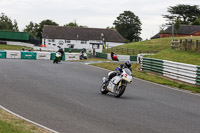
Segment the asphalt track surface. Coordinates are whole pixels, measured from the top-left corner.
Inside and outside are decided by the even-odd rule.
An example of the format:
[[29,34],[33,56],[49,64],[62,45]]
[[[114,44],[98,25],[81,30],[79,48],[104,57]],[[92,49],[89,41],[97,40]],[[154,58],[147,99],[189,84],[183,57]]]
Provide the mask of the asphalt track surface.
[[22,60],[2,59],[0,62],[0,105],[26,118],[52,129],[62,133],[200,133],[200,96],[190,94],[140,80],[134,78],[134,82],[128,86],[124,94],[121,98],[115,98],[112,94],[103,95],[99,92],[99,88],[101,85],[101,80],[103,76],[107,75],[108,71],[79,63],[73,62],[63,62],[60,64],[53,64],[52,61],[32,60]]

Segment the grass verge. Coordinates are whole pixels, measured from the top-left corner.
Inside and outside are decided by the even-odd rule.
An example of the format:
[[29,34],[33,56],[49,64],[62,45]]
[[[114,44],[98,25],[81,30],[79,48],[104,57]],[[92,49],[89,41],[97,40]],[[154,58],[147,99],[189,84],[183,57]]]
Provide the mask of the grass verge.
[[[135,77],[145,80],[160,84],[165,85],[172,87],[175,87],[181,89],[188,90],[194,93],[200,93],[200,87],[182,82],[170,79],[162,76],[156,75],[156,74],[143,71],[140,70],[140,65],[138,64],[132,64],[132,72],[134,76]],[[90,64],[96,66],[110,70],[115,70],[115,68],[120,64],[118,63],[98,63],[94,64]]]
[[82,62],[95,61],[110,61],[108,59],[94,58],[89,58],[86,60],[70,60],[70,62]]
[[21,50],[23,48],[27,49],[27,50],[31,48],[31,47],[20,46],[16,45],[4,45],[0,44],[0,50]]
[[15,116],[7,112],[0,108],[0,133],[51,133],[50,131],[46,130],[35,125],[30,123]]
[[183,51],[177,50],[167,49],[165,50],[164,50],[154,55],[148,55],[144,57],[146,57],[155,58],[163,60],[168,60],[178,62],[189,64],[198,65],[200,65],[200,53],[193,52]]

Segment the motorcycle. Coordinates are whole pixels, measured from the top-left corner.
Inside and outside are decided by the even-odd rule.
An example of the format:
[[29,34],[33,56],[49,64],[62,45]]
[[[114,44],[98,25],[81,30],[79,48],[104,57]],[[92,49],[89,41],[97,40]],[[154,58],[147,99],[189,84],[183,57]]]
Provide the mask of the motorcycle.
[[117,98],[123,95],[123,93],[124,93],[128,83],[131,83],[133,80],[133,76],[131,72],[128,68],[125,68],[121,71],[123,71],[122,73],[114,77],[108,82],[106,80],[108,79],[105,77],[103,77],[103,84],[101,85],[100,92],[103,94],[107,94],[109,92],[113,93],[116,98],[117,96]]
[[120,61],[119,60],[116,54],[112,57],[112,60],[116,61]]
[[111,52],[111,59],[115,61],[119,61],[119,60],[117,56],[114,52]]
[[79,58],[80,60],[84,60],[83,59],[87,60],[87,54],[85,53],[81,53],[80,57]]
[[53,63],[57,63],[58,65],[58,62],[61,62],[61,53],[60,52],[56,52],[55,58],[53,62]]

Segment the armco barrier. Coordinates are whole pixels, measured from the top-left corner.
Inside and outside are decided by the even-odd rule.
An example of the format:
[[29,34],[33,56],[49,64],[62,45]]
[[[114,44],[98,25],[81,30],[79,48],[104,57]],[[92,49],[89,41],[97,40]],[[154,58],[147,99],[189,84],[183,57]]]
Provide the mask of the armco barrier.
[[130,61],[137,61],[137,56],[135,55],[136,56],[133,55],[131,56],[130,57]]
[[[17,51],[7,50],[5,51],[0,51],[0,58],[15,59],[28,59],[37,60],[35,59],[42,60],[54,60],[55,56],[56,53],[54,52],[55,53],[47,52],[43,52],[39,51],[35,52],[21,51]],[[72,60],[80,60],[79,58],[80,54],[78,53],[65,53],[65,55],[64,55],[62,60],[64,61],[67,60],[65,61]]]
[[21,52],[19,51],[8,51],[7,49],[6,54],[6,58],[11,59],[20,59],[21,57]]
[[164,60],[164,71],[163,69],[164,73],[163,76],[169,77],[174,79],[182,81],[193,84],[196,84],[196,78],[197,66],[195,65],[193,65],[181,63],[169,61]]
[[21,59],[29,59],[36,60],[36,52],[21,52]]
[[66,61],[71,60],[81,60],[79,58],[80,54],[78,53],[65,53],[65,57]]
[[196,85],[200,85],[200,66],[197,66],[197,74],[196,81]]
[[117,55],[119,61],[126,61],[130,60],[130,56],[128,55]]
[[79,52],[83,51],[86,52],[86,49],[77,49],[65,48],[64,51],[67,52],[71,51],[72,52]]
[[101,58],[107,59],[108,55],[104,53],[96,52],[96,57]]
[[37,56],[36,59],[43,60],[50,60],[50,53],[48,52],[37,52]]
[[147,71],[154,72],[161,75],[174,79],[185,82],[192,84],[200,85],[200,66],[193,65],[182,63],[175,62],[164,60],[149,58],[144,58],[143,56],[142,61],[142,70]]
[[158,59],[148,58],[143,58],[142,61],[142,70],[151,71],[149,72],[154,72],[161,75],[163,74],[163,61]]
[[6,51],[0,51],[0,58],[6,58]]
[[[133,61],[137,61],[137,56],[135,55],[130,55],[132,56],[126,55],[117,55],[120,62],[121,61],[129,61],[127,60]],[[112,60],[111,55],[112,54],[107,54],[107,58],[108,60]],[[98,54],[96,57],[99,56],[97,57],[101,58],[103,57]]]

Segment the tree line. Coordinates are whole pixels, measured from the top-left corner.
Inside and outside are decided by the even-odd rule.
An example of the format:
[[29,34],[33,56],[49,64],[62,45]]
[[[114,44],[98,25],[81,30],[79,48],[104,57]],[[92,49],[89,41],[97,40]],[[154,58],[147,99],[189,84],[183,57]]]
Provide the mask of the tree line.
[[[166,19],[167,23],[160,26],[160,29],[163,30],[165,26],[170,25],[174,23],[176,28],[177,28],[181,25],[179,24],[196,25],[200,25],[200,10],[198,5],[189,5],[179,4],[175,6],[171,6],[167,8],[167,12],[170,14],[165,15],[161,15]],[[134,12],[128,11],[124,11],[123,13],[119,14],[119,15],[113,23],[114,27],[106,27],[109,29],[116,29],[127,41],[128,42],[138,41],[142,40],[140,36],[142,28],[141,27],[142,24],[138,16],[133,13]],[[38,24],[31,21],[28,25],[26,25],[23,31],[25,32],[29,32],[31,38],[42,38],[42,30],[45,24],[46,25],[53,25],[58,26],[60,25],[52,20],[46,19],[48,20],[44,20],[39,23]],[[7,16],[3,13],[1,13],[0,18],[0,30],[15,31],[19,31],[17,21],[15,20],[13,21]],[[83,26],[79,25],[75,22],[71,22],[64,25],[65,26],[66,26],[87,27],[89,26]]]

